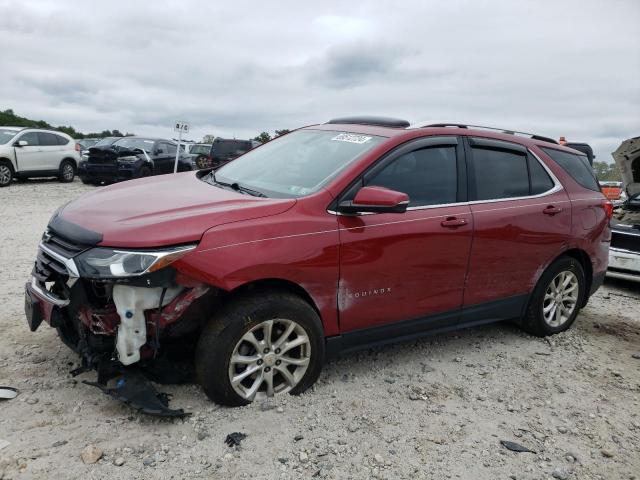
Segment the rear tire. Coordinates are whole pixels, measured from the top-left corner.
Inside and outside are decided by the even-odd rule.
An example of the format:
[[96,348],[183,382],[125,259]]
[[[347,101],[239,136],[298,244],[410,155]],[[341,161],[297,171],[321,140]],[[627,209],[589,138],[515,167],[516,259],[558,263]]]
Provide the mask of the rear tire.
[[146,166],[142,166],[139,172],[139,178],[143,178],[148,177],[152,175],[152,172],[150,168]]
[[6,160],[0,160],[0,188],[9,186],[12,182],[15,174],[12,166],[10,162]]
[[520,321],[520,325],[523,330],[533,335],[541,337],[552,335],[567,330],[574,322],[584,302],[586,291],[586,281],[584,271],[579,261],[569,256],[562,256],[550,265],[541,276],[532,294],[524,316]]
[[74,181],[76,171],[75,166],[70,160],[64,160],[61,164],[59,169],[59,173],[58,177],[60,182],[65,183],[69,183]]
[[[241,295],[232,300],[213,317],[203,330],[196,348],[195,363],[198,380],[208,397],[217,403],[229,406],[242,406],[261,398],[266,398],[270,389],[271,394],[289,393],[298,394],[306,390],[317,380],[324,361],[325,348],[324,335],[320,318],[314,309],[305,301],[291,293],[275,291]],[[232,378],[236,378],[250,368],[253,373],[240,382],[232,382]],[[300,346],[286,348],[296,344]],[[272,333],[267,337],[267,331]]]

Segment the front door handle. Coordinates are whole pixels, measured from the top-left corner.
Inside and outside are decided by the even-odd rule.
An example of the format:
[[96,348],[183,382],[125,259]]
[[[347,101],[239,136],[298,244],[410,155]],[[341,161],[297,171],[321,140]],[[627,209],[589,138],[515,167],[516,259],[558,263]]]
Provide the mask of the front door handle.
[[543,209],[543,213],[547,215],[551,215],[552,216],[561,212],[562,210],[562,208],[556,207],[552,205],[550,205]]
[[467,224],[466,220],[462,218],[459,219],[455,217],[447,217],[446,220],[441,221],[441,226],[448,228],[455,228],[463,226]]

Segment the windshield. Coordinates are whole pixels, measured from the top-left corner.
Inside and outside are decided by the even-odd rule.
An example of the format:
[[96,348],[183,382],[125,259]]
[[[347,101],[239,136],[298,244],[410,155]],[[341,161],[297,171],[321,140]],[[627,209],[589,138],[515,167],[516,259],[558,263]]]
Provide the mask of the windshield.
[[324,131],[307,129],[293,132],[271,141],[247,153],[226,165],[215,172],[215,181],[231,184],[237,184],[269,196],[281,198],[300,197],[313,193],[327,183],[357,158],[383,141],[383,137],[334,131]]
[[116,140],[117,142],[118,138],[110,137],[106,137],[97,142],[94,146],[97,147],[107,146],[112,145]]
[[211,147],[210,145],[193,145],[190,150],[189,152],[192,154],[209,154]]
[[114,146],[131,149],[139,149],[147,151],[150,151],[153,146],[154,142],[153,140],[141,138],[129,138],[125,137],[115,142]]
[[19,131],[14,130],[4,129],[0,129],[0,144],[5,144],[9,142],[18,132]]

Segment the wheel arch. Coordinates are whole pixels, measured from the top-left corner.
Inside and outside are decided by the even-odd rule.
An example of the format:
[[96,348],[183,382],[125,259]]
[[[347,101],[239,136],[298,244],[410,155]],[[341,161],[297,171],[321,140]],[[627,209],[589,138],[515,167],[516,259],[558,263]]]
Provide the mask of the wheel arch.
[[71,162],[73,166],[75,171],[77,171],[78,165],[76,161],[73,157],[64,157],[60,162],[59,166],[59,170],[62,166],[62,165],[65,161],[69,161]]
[[277,290],[289,292],[301,298],[315,310],[321,320],[322,320],[322,314],[315,301],[306,289],[300,285],[292,281],[280,278],[265,278],[248,282],[241,285],[229,292],[233,296],[250,292],[256,292],[269,290],[272,291]]
[[16,168],[13,162],[10,158],[6,157],[0,157],[0,162],[4,162],[8,163],[14,174],[17,172]]
[[587,252],[579,248],[574,248],[564,251],[563,255],[569,256],[577,260],[581,265],[584,271],[586,284],[584,300],[581,308],[585,306],[587,302],[589,297],[589,293],[593,282],[593,267],[591,259]]

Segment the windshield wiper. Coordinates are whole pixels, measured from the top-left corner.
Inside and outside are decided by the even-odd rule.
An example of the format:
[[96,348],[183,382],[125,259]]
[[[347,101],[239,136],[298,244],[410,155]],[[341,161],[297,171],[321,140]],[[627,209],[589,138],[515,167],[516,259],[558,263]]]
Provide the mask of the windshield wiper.
[[224,187],[229,188],[235,191],[248,194],[253,196],[267,198],[267,195],[257,190],[251,189],[236,182],[229,183],[220,181],[216,179],[214,170],[208,175],[213,183]]

